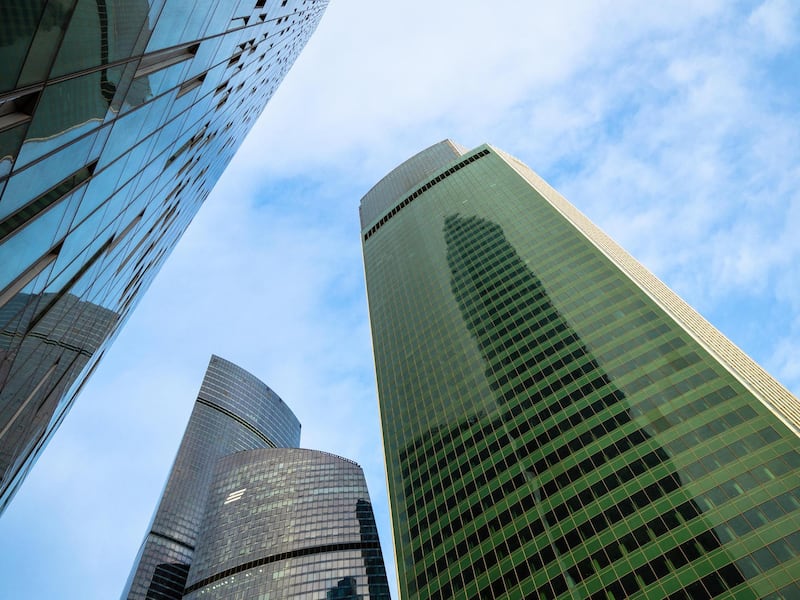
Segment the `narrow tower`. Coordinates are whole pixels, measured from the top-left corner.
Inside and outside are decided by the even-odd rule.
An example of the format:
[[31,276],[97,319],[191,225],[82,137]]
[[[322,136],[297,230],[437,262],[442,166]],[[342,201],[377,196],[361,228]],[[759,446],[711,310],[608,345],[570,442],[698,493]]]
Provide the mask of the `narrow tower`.
[[416,155],[387,175],[362,200],[360,209],[368,296],[400,592],[404,599],[561,597],[662,599],[796,597],[800,592],[800,402],[523,164],[489,145],[469,151],[446,140]]
[[212,356],[165,488],[148,533],[132,570],[123,598],[165,600],[182,598],[188,573],[193,561],[203,515],[217,460],[232,453],[259,448],[298,447],[300,439],[300,423],[289,408],[268,386],[240,367],[216,356]]

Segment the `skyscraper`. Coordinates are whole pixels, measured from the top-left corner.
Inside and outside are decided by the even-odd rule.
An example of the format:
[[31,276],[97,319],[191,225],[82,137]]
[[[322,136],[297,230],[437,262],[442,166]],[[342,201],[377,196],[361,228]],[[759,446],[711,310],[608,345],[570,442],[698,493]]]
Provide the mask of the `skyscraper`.
[[[26,458],[37,454],[46,442],[48,436],[60,423],[66,413],[63,403],[66,390],[75,382],[104,340],[107,332],[117,322],[118,314],[90,302],[80,301],[70,293],[55,300],[50,308],[30,326],[29,333],[21,341],[8,334],[10,328],[0,332],[0,380],[4,381],[1,396],[17,399],[3,407],[0,435],[0,467],[9,475],[3,481],[3,488],[8,490],[6,498],[10,497],[24,479],[30,465]],[[36,307],[27,294],[19,294],[0,309],[0,322],[7,323],[12,319],[29,322]],[[53,299],[51,295],[45,295],[40,299],[47,304]],[[5,505],[0,495],[0,509]],[[46,385],[47,393],[39,393]],[[8,356],[13,346],[13,357]],[[10,369],[13,359],[14,369]]]
[[[186,228],[246,134],[318,24],[328,0],[257,0],[238,2],[168,0],[11,0],[0,3],[0,228],[0,502],[2,511],[71,405],[76,394]],[[78,352],[51,344],[39,333],[43,323],[62,331],[90,330],[92,341]]]
[[161,499],[122,597],[133,599],[182,599],[187,577],[201,530],[201,523],[217,460],[232,453],[259,448],[298,447],[301,425],[290,409],[268,386],[240,367],[217,356],[212,356],[192,413]]
[[469,151],[446,140],[416,155],[390,173],[361,199],[361,220],[367,285],[400,593],[406,599],[559,597],[614,598],[794,598],[800,595],[800,402],[518,160],[488,145]]
[[301,426],[291,411],[267,385],[234,364],[213,355],[164,491],[122,597],[130,599],[165,600],[227,598],[331,598],[353,600],[389,600],[389,590],[373,512],[363,472],[355,462],[323,452],[298,448]]
[[244,451],[222,458],[218,462],[186,587],[185,600],[243,598],[389,600],[389,590],[375,522],[363,473],[355,462],[315,450],[278,448]]

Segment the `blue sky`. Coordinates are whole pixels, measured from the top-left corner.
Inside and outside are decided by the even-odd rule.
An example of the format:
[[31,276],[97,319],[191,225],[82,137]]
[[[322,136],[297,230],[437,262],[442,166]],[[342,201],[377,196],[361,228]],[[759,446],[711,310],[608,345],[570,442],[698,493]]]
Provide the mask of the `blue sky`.
[[358,461],[366,471],[389,564],[393,569],[357,214],[358,199],[390,169],[423,148],[448,136],[469,147],[486,141],[521,158],[795,393],[800,392],[800,157],[800,5],[792,0],[758,2],[673,0],[669,5],[628,0],[538,2],[416,1],[397,3],[332,0],[320,27],[0,522],[0,598],[108,599],[119,595],[160,494],[211,352],[234,361],[263,379],[292,407],[303,425],[302,445],[340,454]]

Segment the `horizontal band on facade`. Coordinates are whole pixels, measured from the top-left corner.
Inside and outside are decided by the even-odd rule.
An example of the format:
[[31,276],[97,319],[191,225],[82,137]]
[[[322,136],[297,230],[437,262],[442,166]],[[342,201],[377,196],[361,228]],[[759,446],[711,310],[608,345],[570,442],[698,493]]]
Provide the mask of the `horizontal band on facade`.
[[203,579],[185,588],[184,594],[188,594],[210,584],[235,574],[260,566],[284,560],[317,554],[353,550],[380,550],[380,543],[376,542],[357,542],[337,544],[331,544],[308,547],[272,555],[244,563]]
[[276,444],[254,426],[242,418],[231,411],[199,396],[197,398],[197,403],[207,406],[217,411],[234,420],[240,424],[255,435],[271,448],[277,448]]
[[168,541],[186,548],[192,552],[196,549],[194,546],[187,543],[167,534],[151,530],[147,536],[154,536]]
[[403,208],[414,200],[420,195],[438,183],[469,164],[489,154],[489,150],[485,149],[461,161],[421,186],[392,209],[364,234],[364,242],[368,239],[389,220]]

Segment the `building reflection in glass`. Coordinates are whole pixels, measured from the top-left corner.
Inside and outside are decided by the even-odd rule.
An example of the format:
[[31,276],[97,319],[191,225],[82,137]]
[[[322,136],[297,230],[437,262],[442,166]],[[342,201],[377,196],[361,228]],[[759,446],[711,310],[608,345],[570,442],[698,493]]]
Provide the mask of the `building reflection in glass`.
[[[0,3],[0,192],[0,309],[5,315],[1,374],[13,387],[0,390],[0,454],[0,511],[4,508],[62,419],[89,372],[134,308],[317,25],[327,0],[278,0],[226,3],[175,0],[9,0]],[[67,358],[56,366],[48,348],[33,349],[37,343],[36,323],[50,323],[54,329],[67,330],[77,322],[93,334],[102,330],[103,336],[80,348],[83,357],[92,348],[88,368],[70,368],[68,378],[61,377]],[[27,389],[56,405],[45,428],[31,428],[28,439],[8,437],[25,419],[17,407],[35,403]],[[62,299],[71,297],[80,315],[64,311]],[[103,307],[91,323],[89,305]]]
[[329,589],[326,594],[326,600],[361,600],[361,596],[357,592],[357,583],[355,578],[351,577],[345,577],[337,582],[336,586]]

